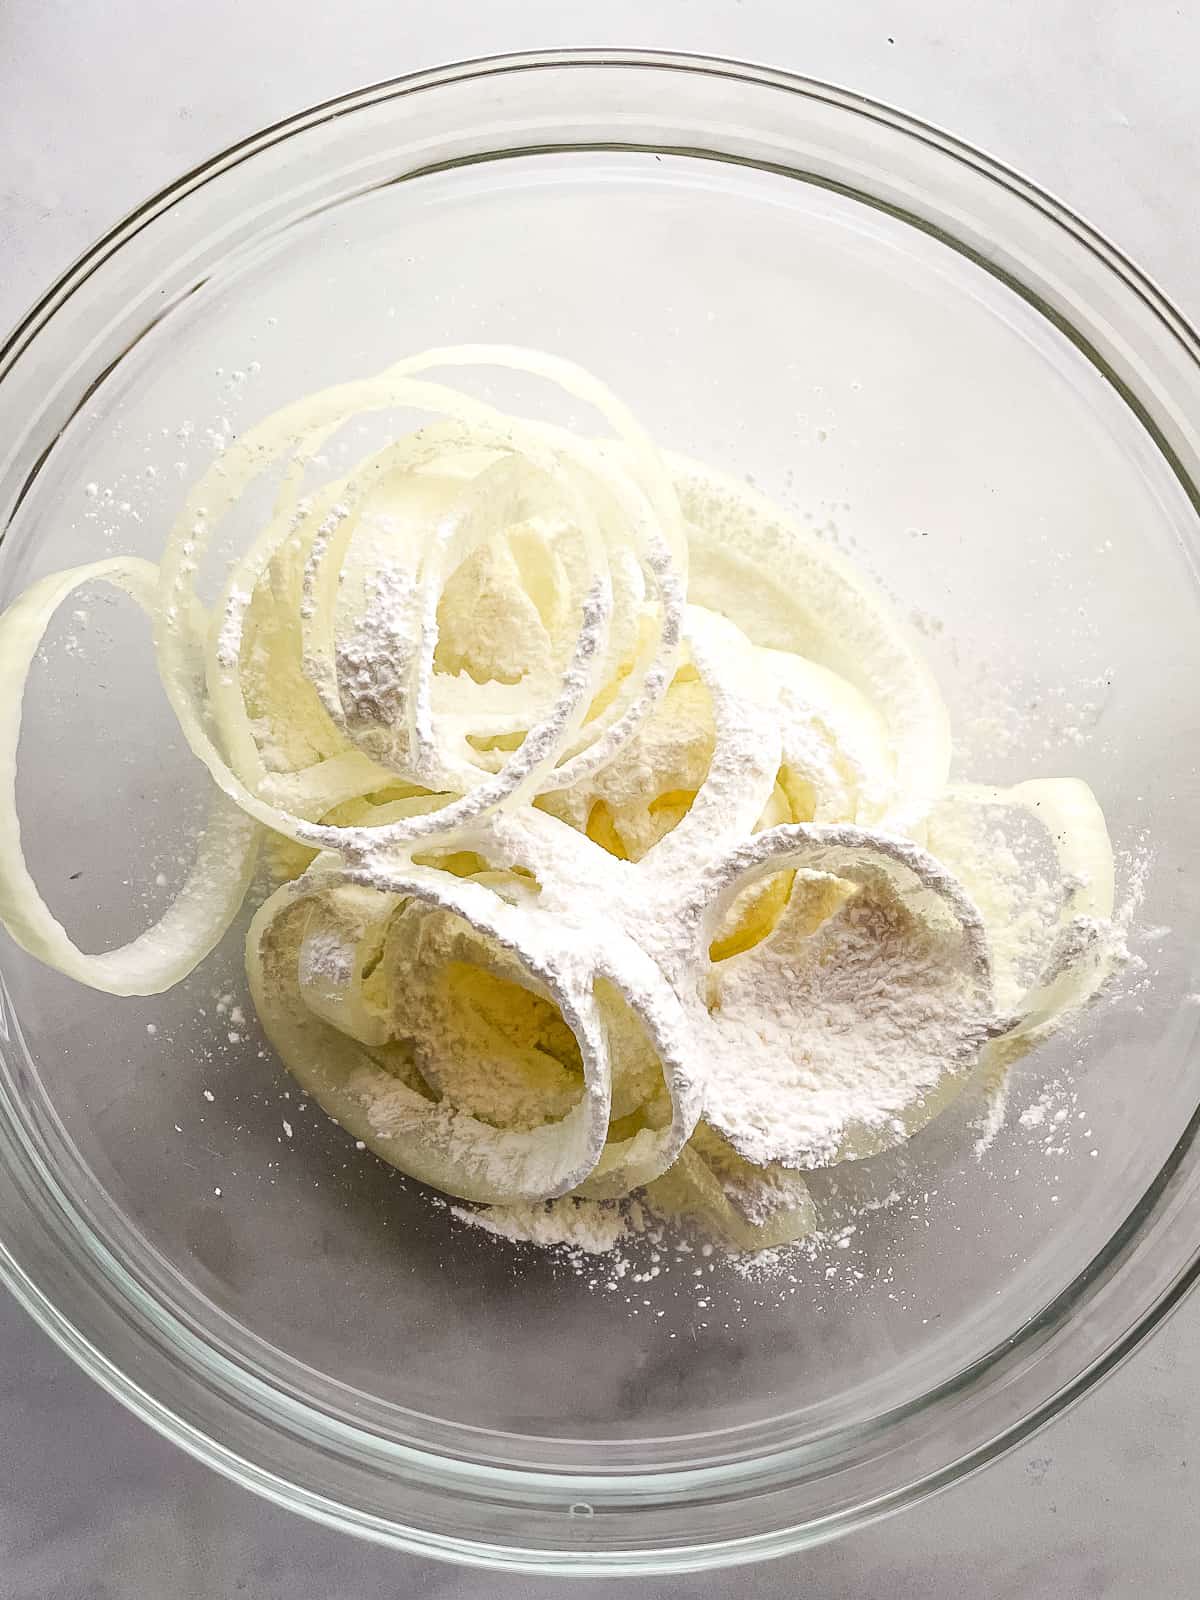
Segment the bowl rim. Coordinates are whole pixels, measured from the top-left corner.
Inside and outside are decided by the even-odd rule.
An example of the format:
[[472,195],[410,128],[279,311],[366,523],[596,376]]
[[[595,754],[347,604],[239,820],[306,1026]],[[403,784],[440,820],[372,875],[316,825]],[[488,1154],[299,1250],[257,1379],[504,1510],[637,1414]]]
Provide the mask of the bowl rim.
[[[1200,1243],[1135,1318],[1080,1370],[1026,1412],[941,1467],[861,1504],[813,1522],[697,1545],[638,1546],[636,1538],[620,1550],[525,1547],[454,1537],[409,1526],[300,1487],[218,1441],[180,1415],[106,1356],[42,1288],[8,1243],[0,1237],[0,1278],[45,1332],[100,1385],[163,1435],[245,1487],[329,1526],[426,1556],[486,1566],[564,1575],[679,1572],[748,1562],[797,1550],[895,1513],[991,1462],[1066,1409],[1115,1368],[1173,1311],[1200,1276]],[[484,56],[393,77],[332,97],[249,135],[201,162],[129,212],[68,267],[18,322],[0,348],[0,384],[48,324],[104,263],[179,201],[254,156],[329,120],[413,93],[514,73],[604,67],[685,73],[781,90],[859,115],[882,128],[925,143],[1039,212],[1122,281],[1200,373],[1200,336],[1147,274],[1049,192],[945,130],[857,92],[771,67],[703,54],[597,46]],[[1157,1175],[1111,1239],[1057,1296],[1010,1339],[932,1392],[971,1382],[1018,1346],[1067,1325],[1078,1308],[1127,1261],[1148,1220],[1179,1199],[1188,1155],[1200,1145],[1199,1106]],[[1143,423],[1194,507],[1200,510],[1198,482],[1134,391],[1075,327],[1022,284],[962,241],[911,215],[902,219],[935,234],[1037,306],[1097,366]],[[103,1254],[109,1283],[127,1282],[134,1299],[146,1296],[102,1241],[90,1235],[84,1245],[96,1260]],[[72,1213],[72,1202],[41,1159],[39,1172],[22,1175],[36,1182],[42,1201]],[[9,1154],[9,1128],[20,1127],[20,1106],[0,1082],[0,1153]],[[555,1500],[562,1502],[564,1485],[603,1500],[603,1479],[560,1474],[554,1477]],[[682,1472],[694,1487],[706,1471],[731,1475],[728,1466]],[[1182,1199],[1195,1209],[1200,1196],[1193,1176]],[[490,1477],[504,1476],[489,1466],[452,1465]],[[851,191],[863,203],[876,203],[869,194]],[[0,974],[0,1011],[8,1004]],[[641,1480],[662,1482],[661,1474],[644,1473]]]

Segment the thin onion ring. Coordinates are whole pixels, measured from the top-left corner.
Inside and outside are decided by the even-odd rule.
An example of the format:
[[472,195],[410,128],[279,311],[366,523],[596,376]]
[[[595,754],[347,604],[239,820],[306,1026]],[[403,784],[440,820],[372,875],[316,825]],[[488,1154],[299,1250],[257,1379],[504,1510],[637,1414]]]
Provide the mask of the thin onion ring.
[[128,594],[149,615],[154,615],[159,572],[151,562],[122,556],[51,575],[30,587],[0,618],[0,666],[7,692],[0,694],[0,915],[13,938],[34,956],[89,987],[116,995],[149,995],[164,992],[190,973],[216,946],[238,913],[252,877],[261,830],[217,791],[189,876],[162,917],[133,941],[115,950],[89,955],[77,947],[41,897],[24,858],[16,799],[16,777],[24,686],[37,651],[55,611],[74,590],[89,582],[104,582]]
[[[195,572],[214,521],[225,513],[245,485],[290,446],[294,447],[273,526],[252,551],[258,580],[289,533],[303,467],[348,413],[406,404],[442,412],[478,432],[499,418],[501,443],[537,442],[538,425],[519,423],[437,385],[419,382],[406,375],[435,365],[500,364],[546,376],[595,406],[618,428],[666,513],[666,526],[674,533],[680,522],[669,477],[629,413],[595,381],[567,363],[506,347],[474,346],[430,352],[397,364],[377,379],[338,387],[281,411],[240,440],[189,497],[164,552],[156,633],[160,673],[187,740],[221,787],[245,812],[300,844],[356,856],[465,825],[515,793],[528,794],[553,767],[583,696],[582,673],[594,665],[595,647],[587,632],[597,629],[601,597],[594,584],[569,675],[572,683],[540,725],[531,731],[497,780],[446,806],[444,814],[392,824],[372,838],[361,830],[328,828],[274,804],[241,780],[207,733],[201,706],[191,691],[190,663],[176,623],[180,612],[190,606]],[[243,561],[240,594],[252,593]],[[225,640],[228,653],[237,629]]]

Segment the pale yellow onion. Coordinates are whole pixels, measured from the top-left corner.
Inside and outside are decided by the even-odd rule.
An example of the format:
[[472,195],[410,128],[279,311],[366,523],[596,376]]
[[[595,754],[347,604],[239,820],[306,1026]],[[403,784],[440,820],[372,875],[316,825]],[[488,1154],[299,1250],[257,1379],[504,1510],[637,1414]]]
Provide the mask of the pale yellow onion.
[[501,947],[513,952],[551,993],[577,1040],[585,1076],[579,1103],[559,1121],[525,1131],[496,1129],[446,1104],[433,1103],[386,1065],[387,1059],[323,1021],[305,1006],[298,983],[298,956],[303,924],[292,929],[282,948],[272,943],[294,913],[306,913],[305,900],[357,880],[352,872],[315,870],[278,890],[257,913],[247,936],[247,973],[256,1009],[269,1038],[293,1075],[345,1129],[399,1169],[450,1194],[484,1204],[527,1203],[571,1192],[594,1169],[603,1148],[609,1113],[610,1083],[603,1033],[588,986],[546,968],[521,947],[519,911],[483,886],[415,867],[364,886],[453,911]]
[[310,1011],[352,1039],[369,1046],[385,1045],[393,1035],[386,1010],[371,1005],[364,991],[365,964],[380,957],[390,917],[399,900],[356,885],[342,885],[313,898],[298,955],[297,977],[301,999]]
[[885,830],[895,787],[895,759],[888,750],[883,720],[859,689],[831,669],[790,651],[759,649],[758,659],[779,696],[783,725],[782,764],[789,778],[807,782],[814,790],[814,806],[811,820],[819,822],[849,821]]
[[[1120,955],[1114,927],[1115,872],[1112,847],[1102,812],[1089,786],[1079,779],[1035,779],[1005,788],[981,785],[955,785],[946,791],[943,807],[988,810],[1020,809],[1034,819],[1046,834],[1057,860],[1061,886],[1061,904],[1054,928],[1046,939],[1039,976],[1010,1006],[1007,1021],[999,1025],[997,1046],[1009,1059],[1047,1038],[1104,985]],[[936,811],[931,822],[930,845],[944,855],[951,854],[950,840],[938,831]],[[989,907],[988,886],[984,875],[975,898],[994,919],[1001,907]],[[988,931],[994,946],[1003,950],[1005,929],[993,922]],[[986,856],[983,863],[962,862],[964,877],[988,869]],[[1022,1051],[1012,1049],[1020,1039],[1025,1041]],[[1019,897],[1020,884],[1010,886]]]
[[[527,739],[500,773],[473,794],[450,801],[439,815],[388,824],[385,838],[368,839],[353,830],[331,828],[289,811],[247,787],[227,763],[206,729],[205,705],[193,692],[189,657],[177,619],[192,601],[194,576],[210,522],[201,500],[207,478],[191,497],[169,541],[164,563],[172,562],[173,578],[163,583],[158,637],[160,670],[186,738],[220,784],[242,809],[296,842],[320,849],[363,850],[447,831],[504,799],[551,767],[557,757],[552,733],[567,734],[585,710],[592,677],[586,672],[567,683],[541,723],[530,728]],[[226,586],[224,604],[237,597],[244,607],[276,554],[312,514],[284,507],[234,569]],[[234,665],[240,634],[225,622],[210,636],[207,678],[218,727],[245,721]],[[449,435],[439,429],[432,441],[420,434],[392,448],[390,459],[423,464],[445,450]],[[409,384],[404,399],[473,416],[482,409],[434,386]],[[316,810],[302,775],[289,775],[306,811]],[[574,664],[594,659],[594,642],[581,633]],[[376,782],[366,770],[358,795],[382,786],[390,777],[380,769]],[[252,453],[243,488],[266,463]],[[227,472],[219,479],[222,509],[227,505]],[[265,775],[258,789],[270,793],[273,786]],[[509,434],[520,426],[501,418]],[[275,429],[277,417],[257,431]],[[469,441],[478,445],[478,427]]]
[[258,826],[216,791],[192,868],[171,905],[154,925],[122,948],[97,954],[81,952],[45,904],[24,860],[16,801],[17,759],[25,681],[46,630],[58,606],[79,586],[102,581],[125,592],[148,614],[154,611],[159,571],[153,564],[136,558],[114,558],[51,575],[34,584],[0,617],[0,917],[15,940],[36,957],[85,985],[116,995],[154,995],[172,987],[194,969],[217,944],[239,911],[253,872],[259,838]]
[[[782,1117],[769,1131],[747,1132],[739,1096],[737,1051],[741,1036],[726,993],[744,974],[773,959],[783,940],[794,931],[798,940],[787,949],[789,976],[799,990],[800,957],[820,965],[820,944],[814,931],[802,920],[792,931],[787,913],[766,940],[709,968],[708,993],[712,1013],[697,1019],[709,1057],[725,1070],[708,1069],[705,1085],[704,1119],[742,1155],[797,1170],[829,1166],[893,1149],[931,1121],[961,1090],[995,1019],[990,952],[981,915],[959,883],[932,855],[906,840],[845,825],[784,825],[757,835],[708,867],[695,888],[695,959],[702,960],[734,899],[751,883],[787,867],[856,884],[883,883],[919,918],[922,898],[953,931],[958,958],[937,975],[943,980],[942,1015],[931,1022],[939,1054],[937,1082],[885,1086],[891,1101],[822,1128],[791,1129]],[[803,1049],[807,1030],[827,1025],[824,1017],[794,1014],[796,1044]],[[782,993],[770,1020],[777,1025],[787,1014],[790,993]],[[952,1015],[956,1035],[943,1043],[940,1030]],[[793,894],[788,911],[799,906]],[[863,999],[879,1005],[877,995]]]
[[792,1243],[813,1233],[818,1221],[815,1205],[801,1175],[785,1168],[756,1166],[746,1161],[702,1123],[692,1140],[671,1169],[648,1185],[647,1196],[652,1206],[667,1215],[697,1221],[735,1250],[753,1252]]
[[[375,381],[338,387],[280,412],[239,441],[191,495],[169,541],[162,568],[160,621],[156,637],[163,680],[190,744],[228,794],[246,811],[284,835],[313,847],[361,851],[453,828],[516,792],[534,788],[540,773],[552,770],[589,680],[580,670],[593,651],[574,661],[576,694],[568,693],[539,728],[533,729],[500,776],[449,805],[439,822],[429,817],[392,825],[386,839],[368,840],[343,831],[341,837],[296,814],[284,811],[247,787],[230,768],[209,735],[201,706],[191,689],[193,661],[179,634],[176,620],[191,598],[193,578],[211,529],[250,481],[283,453],[290,452],[291,460],[275,522],[275,548],[287,538],[290,514],[295,505],[302,468],[347,414],[404,403],[444,412],[480,432],[499,414],[438,386],[416,382],[402,374],[433,365],[493,362],[548,374],[577,396],[590,400],[622,430],[642,470],[655,480],[651,486],[678,521],[668,477],[654,466],[658,458],[627,414],[597,383],[566,363],[502,348],[472,347],[470,351],[435,351],[399,364]],[[519,433],[536,444],[536,426],[502,418],[511,440]],[[264,572],[273,553],[259,542]]]
[[[622,1034],[601,989],[608,982],[629,1007],[630,1020],[657,1061],[657,1079],[666,1098],[668,1114],[660,1126],[643,1128],[628,1137],[606,1140],[592,1171],[579,1181],[579,1192],[593,1198],[617,1198],[657,1176],[673,1163],[694,1129],[700,1110],[699,1094],[688,1063],[679,1055],[682,1015],[677,998],[664,986],[652,960],[616,928],[611,926],[583,960],[576,980],[587,989],[605,1045],[604,1057],[610,1078]],[[450,897],[409,904],[395,924],[388,943],[389,982],[396,999],[396,1032],[404,1033],[431,1010],[429,961],[445,966],[456,960],[478,964],[504,978],[545,993],[562,1007],[559,997],[543,980],[531,985],[520,969],[537,974],[537,969],[521,949],[522,919],[540,919],[545,934],[568,949],[572,936],[568,928],[538,912],[535,888],[518,876],[505,886],[498,873],[477,874],[471,884],[484,882],[511,896],[515,910],[505,923],[513,943],[489,950],[489,931],[476,915],[464,916],[458,930],[439,921],[436,908],[452,909]],[[433,1082],[453,1099],[461,1071],[436,1047],[429,1063]],[[422,942],[427,925],[434,924],[435,940]],[[388,879],[389,890],[398,891],[406,880]],[[429,1076],[423,1057],[421,1071]]]
[[947,781],[951,751],[948,713],[934,678],[909,634],[875,588],[843,555],[742,482],[679,455],[667,457],[689,528],[691,600],[726,612],[741,625],[755,587],[767,589],[791,621],[786,635],[757,636],[747,628],[754,645],[790,649],[831,669],[856,687],[881,715],[895,756],[894,788],[884,825],[891,831],[909,832],[921,823]]

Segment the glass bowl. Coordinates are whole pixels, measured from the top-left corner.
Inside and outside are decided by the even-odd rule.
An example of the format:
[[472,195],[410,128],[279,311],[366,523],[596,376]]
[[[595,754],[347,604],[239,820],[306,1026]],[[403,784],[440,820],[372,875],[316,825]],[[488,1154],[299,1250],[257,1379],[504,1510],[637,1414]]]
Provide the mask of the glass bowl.
[[[40,573],[122,549],[155,557],[187,483],[237,429],[292,397],[430,345],[479,339],[541,346],[583,362],[627,399],[660,443],[748,477],[852,553],[922,631],[954,716],[963,772],[993,782],[1072,773],[1090,781],[1109,816],[1132,914],[1130,962],[1113,998],[1014,1072],[1005,1124],[981,1134],[987,1107],[972,1093],[898,1154],[841,1171],[822,1193],[823,1240],[775,1272],[642,1241],[627,1267],[493,1240],[363,1152],[289,1086],[247,1012],[236,936],[181,990],[152,1001],[118,1001],[76,987],[3,944],[0,1227],[6,1282],[57,1342],[150,1424],[246,1486],[329,1524],[430,1556],[560,1573],[655,1572],[751,1561],[841,1533],[942,1487],[1024,1437],[1108,1372],[1180,1300],[1199,1262],[1197,838],[1197,337],[1147,280],[1052,198],[952,138],[845,91],[729,61],[605,51],[491,59],[397,80],[321,106],[231,148],[144,205],[70,270],[9,338],[0,365],[0,596],[6,603]],[[51,904],[87,946],[127,939],[172,890],[204,793],[161,700],[143,623],[99,592],[64,607],[28,690],[20,788],[26,850]]]

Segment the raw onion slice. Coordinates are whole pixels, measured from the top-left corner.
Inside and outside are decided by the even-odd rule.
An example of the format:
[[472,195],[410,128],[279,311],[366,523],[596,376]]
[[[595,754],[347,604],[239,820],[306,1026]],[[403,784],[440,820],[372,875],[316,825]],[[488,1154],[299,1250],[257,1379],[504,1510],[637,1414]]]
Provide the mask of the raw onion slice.
[[776,692],[782,731],[783,784],[793,802],[794,821],[850,822],[877,827],[887,815],[894,791],[895,762],[888,750],[883,720],[863,694],[837,673],[791,651],[760,649],[756,657]]
[[[189,742],[227,794],[249,814],[300,844],[358,854],[456,829],[501,804],[517,804],[551,776],[564,753],[569,782],[572,762],[600,761],[653,704],[669,676],[679,595],[665,552],[683,549],[678,508],[669,476],[626,410],[592,379],[568,364],[501,346],[434,351],[398,364],[373,381],[338,387],[282,411],[237,442],[190,496],[163,556],[157,646],[164,683]],[[297,541],[308,546],[304,662],[333,726],[355,735],[341,705],[330,619],[337,605],[330,552],[344,557],[367,486],[386,472],[440,465],[454,450],[526,458],[534,471],[549,472],[581,512],[583,537],[591,540],[579,636],[556,699],[496,775],[485,775],[438,812],[390,824],[373,838],[317,822],[302,779],[291,773],[290,789],[302,795],[296,811],[276,802],[289,786],[273,785],[246,725],[238,672],[247,611],[276,558]],[[600,720],[583,749],[575,747],[602,668],[609,609],[609,566],[581,488],[589,473],[607,510],[617,503],[637,511],[635,545],[660,595],[660,643],[644,670],[641,690]],[[639,483],[621,485],[619,469],[582,444],[557,454],[546,428],[516,419],[412,374],[432,366],[498,364],[548,377],[604,413],[620,433]],[[255,477],[285,455],[290,459],[272,523],[231,574],[208,653],[208,696],[232,759],[227,761],[206,726],[206,703],[194,691],[194,653],[177,622],[193,602],[195,574],[214,527]],[[351,475],[338,497],[318,497],[316,512],[300,495],[304,471],[334,430],[352,414],[399,405],[438,411],[451,420],[388,449]],[[436,538],[431,581],[425,552],[421,628],[411,653],[413,684],[406,692],[414,768],[397,775],[444,784],[445,772],[435,779],[431,680],[439,583]],[[481,500],[479,539],[498,531]],[[646,528],[645,505],[651,505],[660,527]]]
[[484,886],[419,867],[362,886],[455,914],[508,955],[553,997],[578,1044],[583,1072],[582,1093],[573,1108],[560,1120],[523,1130],[496,1129],[447,1102],[429,1098],[411,1055],[399,1044],[369,1048],[318,1017],[305,1006],[299,980],[299,956],[311,898],[360,880],[348,871],[316,869],[276,891],[255,916],[247,938],[247,970],[254,1002],[268,1037],[293,1075],[343,1127],[400,1170],[460,1198],[489,1204],[524,1203],[556,1197],[577,1188],[599,1160],[609,1119],[610,1085],[604,1038],[587,981],[546,965],[523,937],[521,911]]
[[300,996],[310,1011],[352,1039],[366,1046],[383,1046],[395,1035],[384,996],[368,994],[368,982],[382,959],[389,923],[399,902],[396,897],[350,883],[330,890],[312,899],[299,950],[297,976]]
[[[595,992],[609,1029],[610,1055],[619,1084],[626,1050],[632,1058],[649,1056],[656,1061],[661,1085],[643,1107],[654,1114],[628,1136],[608,1138],[595,1169],[581,1187],[581,1193],[592,1198],[618,1198],[656,1179],[675,1162],[695,1129],[702,1105],[693,1062],[687,1052],[688,1034],[682,1007],[649,957],[631,939],[604,939],[597,959]],[[618,1024],[604,998],[606,984],[619,994],[627,1012]]]
[[0,915],[13,938],[34,956],[89,987],[117,995],[146,995],[164,992],[189,974],[216,946],[238,912],[253,874],[260,829],[217,792],[192,866],[172,904],[154,925],[122,948],[97,954],[81,952],[45,904],[28,869],[22,850],[16,799],[16,776],[24,687],[36,653],[55,611],[71,593],[86,583],[104,582],[125,592],[149,615],[154,613],[159,569],[138,558],[114,558],[51,575],[34,584],[0,618],[0,839]]
[[[694,1047],[701,1062],[705,1118],[746,1160],[806,1170],[878,1153],[906,1140],[939,1113],[959,1091],[995,1024],[990,955],[982,919],[960,884],[928,853],[906,841],[848,826],[790,825],[760,834],[709,868],[698,894],[698,952],[707,950],[729,904],[747,883],[789,866],[801,881],[842,888],[815,926],[796,887],[772,934],[754,948],[708,967]],[[772,1074],[739,1070],[747,1049],[772,1065]]]
[[702,1122],[677,1162],[666,1173],[648,1186],[650,1204],[667,1215],[696,1220],[734,1250],[752,1252],[792,1243],[812,1233],[817,1225],[817,1210],[802,1176],[781,1166],[754,1166],[740,1157],[727,1142]]
[[[876,589],[830,545],[785,516],[778,507],[737,480],[679,456],[668,456],[688,528],[691,555],[689,596],[694,603],[727,611],[757,646],[791,650],[835,672],[859,690],[883,720],[894,755],[894,780],[883,804],[872,806],[871,826],[904,833],[920,825],[947,781],[951,752],[949,717],[935,680],[910,637]],[[769,612],[790,618],[786,632],[774,627],[755,603],[758,595],[770,596]]]
[[[1079,779],[1036,779],[1005,788],[977,785],[953,785],[930,818],[929,845],[961,875],[982,910],[994,951],[1004,1016],[994,1051],[1010,1061],[1047,1038],[1104,985],[1120,957],[1120,940],[1114,922],[1114,867],[1112,847],[1100,807],[1088,785]],[[1049,845],[1057,871],[1057,882],[1041,883],[1041,907],[1030,889],[1041,878],[1037,868],[1003,832],[1003,815],[1015,812],[1032,820]]]
[[709,770],[688,811],[644,858],[649,869],[659,877],[694,875],[703,860],[725,849],[734,840],[750,834],[768,803],[779,771],[782,746],[772,692],[764,684],[756,654],[739,629],[723,617],[694,606],[687,607],[685,633],[691,657],[711,697],[715,739]]

